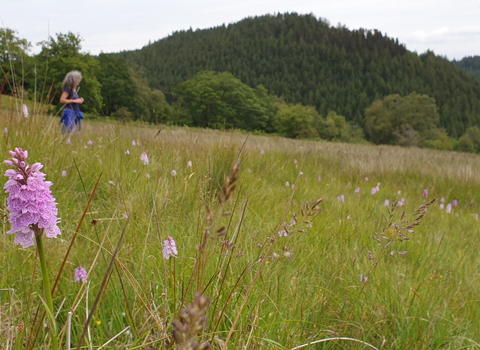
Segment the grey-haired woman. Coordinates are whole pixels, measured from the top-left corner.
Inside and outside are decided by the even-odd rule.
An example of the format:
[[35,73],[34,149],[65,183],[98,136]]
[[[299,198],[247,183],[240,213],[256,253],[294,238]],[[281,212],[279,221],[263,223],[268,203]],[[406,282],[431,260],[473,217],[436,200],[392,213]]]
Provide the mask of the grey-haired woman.
[[70,71],[65,77],[63,84],[63,91],[60,99],[60,103],[66,104],[60,122],[63,123],[61,131],[70,133],[73,132],[75,127],[79,130],[81,129],[81,121],[84,117],[80,110],[80,104],[84,104],[84,99],[79,97],[77,92],[78,90],[78,86],[83,78],[79,71]]

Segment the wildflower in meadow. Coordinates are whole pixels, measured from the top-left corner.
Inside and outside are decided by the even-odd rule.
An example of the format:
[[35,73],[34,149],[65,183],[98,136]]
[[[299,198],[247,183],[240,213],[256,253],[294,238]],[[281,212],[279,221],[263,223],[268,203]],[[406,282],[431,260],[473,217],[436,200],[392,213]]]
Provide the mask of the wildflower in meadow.
[[257,246],[258,248],[262,248],[264,246],[260,243],[258,243]]
[[454,199],[452,203],[454,207],[457,207],[458,206],[458,202],[455,198],[455,201]]
[[365,283],[369,282],[368,281],[368,277],[362,274],[360,276],[360,282]]
[[86,283],[87,281],[87,271],[82,267],[80,266],[75,269],[74,282],[79,282]]
[[90,140],[86,143],[90,146],[94,146],[94,145],[93,141]]
[[371,194],[373,195],[377,193],[377,191],[376,187],[373,187],[371,190]]
[[187,163],[187,167],[192,167],[192,161],[188,161]]
[[286,230],[282,230],[278,232],[279,237],[287,237],[288,235],[287,231]]
[[286,187],[289,187],[290,185],[291,184],[287,181],[285,184]]
[[360,192],[360,188],[358,186],[355,190],[355,193],[359,193]]
[[8,133],[8,128],[6,127],[5,126],[4,131],[5,134]]
[[318,176],[318,180],[320,183],[321,180],[321,176]]
[[443,203],[444,203],[445,200],[444,197],[441,197],[441,198],[440,202]]
[[365,181],[368,182],[369,180],[369,178],[367,177],[365,177]]
[[66,144],[69,145],[71,144],[71,139],[69,138],[66,140]]
[[148,173],[147,172],[146,176],[149,180],[150,177],[150,174]]
[[[57,225],[58,220],[57,216],[58,212],[55,200],[51,193],[50,187],[54,184],[45,180],[45,174],[39,171],[44,166],[38,162],[31,166],[27,165],[28,152],[16,147],[15,152],[9,151],[13,161],[5,160],[6,164],[17,169],[8,169],[4,174],[9,178],[3,188],[9,195],[7,199],[7,208],[10,212],[9,219],[12,228],[6,233],[16,234],[14,242],[25,248],[34,245],[33,237],[36,241],[42,274],[44,294],[48,309],[53,315],[53,305],[42,238],[44,231],[47,238],[56,238],[61,232]],[[51,327],[52,348],[58,349],[58,342],[55,327]]]
[[134,140],[132,140],[132,146],[136,146],[136,141]]
[[142,146],[142,143],[139,141],[137,141],[137,145],[140,146]]
[[399,190],[397,193],[397,195],[401,195],[401,191]]
[[149,163],[148,154],[147,156],[146,152],[143,152],[141,156],[141,160],[143,161],[144,165],[148,165]]
[[29,113],[28,109],[26,105],[26,104],[22,104],[22,112],[26,119],[27,117],[28,119]]
[[263,150],[261,150],[260,154],[263,155],[265,154],[265,151]]
[[439,209],[442,210],[444,209],[444,204],[442,203],[439,205]]
[[15,152],[9,151],[13,161],[7,160],[4,162],[9,166],[15,167],[16,169],[8,169],[4,174],[9,178],[4,187],[5,191],[9,194],[7,201],[7,208],[10,212],[9,221],[12,225],[11,229],[6,233],[13,234],[17,233],[14,240],[16,244],[20,244],[24,248],[34,245],[33,239],[35,235],[41,236],[43,233],[41,229],[44,229],[48,238],[55,238],[60,234],[60,230],[57,225],[57,216],[58,210],[56,206],[55,199],[52,195],[49,187],[53,185],[50,181],[45,181],[45,174],[39,171],[44,166],[38,162],[30,166],[27,163],[28,152],[16,147]]
[[127,149],[125,152],[126,155],[129,155],[130,153],[131,152]]
[[344,202],[344,196],[342,193],[342,195],[337,197],[337,200],[341,202]]
[[448,205],[447,203],[446,209],[446,213],[449,214],[450,214],[452,209],[452,205],[450,202]]
[[388,207],[390,203],[389,204],[389,199],[385,199],[384,206]]
[[172,170],[171,173],[172,176],[176,177],[177,173],[176,170]]
[[62,177],[66,177],[67,175],[67,171],[66,170],[62,170]]
[[428,190],[426,189],[424,189],[423,193],[423,197],[427,198],[428,196]]
[[302,176],[303,176],[303,172],[299,172],[299,175]]
[[402,200],[398,202],[398,206],[400,206],[400,207],[405,205],[405,198],[402,198]]
[[297,164],[298,163],[296,159],[294,159],[294,164]]
[[110,179],[109,184],[114,185],[115,184],[114,181],[111,180]]
[[178,254],[177,247],[176,249],[176,244],[173,238],[169,236],[167,240],[164,241],[163,252],[162,250],[164,259],[168,259],[172,256],[177,256]]

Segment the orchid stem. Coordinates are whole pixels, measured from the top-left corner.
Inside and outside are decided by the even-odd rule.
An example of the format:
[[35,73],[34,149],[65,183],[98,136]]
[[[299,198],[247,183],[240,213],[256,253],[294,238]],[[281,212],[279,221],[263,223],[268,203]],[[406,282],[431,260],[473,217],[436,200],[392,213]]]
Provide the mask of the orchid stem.
[[[44,290],[45,297],[47,305],[50,310],[51,314],[53,314],[53,305],[49,280],[47,268],[43,246],[42,236],[37,234],[35,231],[35,236],[37,245],[38,253],[40,260]],[[52,349],[57,350],[58,348],[58,344],[57,335],[55,329],[56,329],[55,325],[50,325],[51,334],[52,338]]]

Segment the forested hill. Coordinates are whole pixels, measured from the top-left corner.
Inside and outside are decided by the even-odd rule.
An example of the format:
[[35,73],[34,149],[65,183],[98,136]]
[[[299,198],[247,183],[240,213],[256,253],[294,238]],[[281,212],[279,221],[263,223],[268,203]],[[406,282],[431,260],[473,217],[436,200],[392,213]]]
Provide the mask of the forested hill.
[[152,87],[166,92],[170,91],[178,84],[193,77],[199,70],[228,71],[252,88],[262,83],[271,93],[282,97],[289,103],[300,103],[314,106],[324,116],[331,110],[343,115],[349,120],[364,125],[364,110],[376,100],[395,93],[405,96],[415,91],[435,98],[440,114],[440,126],[445,128],[452,137],[458,137],[464,133],[467,127],[480,124],[480,83],[447,60],[430,52],[420,55],[408,51],[405,46],[375,30],[349,30],[343,27],[334,27],[312,15],[280,14],[245,19],[237,23],[204,30],[177,32],[140,50],[120,53],[132,65],[142,67]]
[[480,81],[480,56],[469,56],[471,57],[466,57],[459,61],[454,61],[455,64],[460,67],[464,69],[467,73],[468,74],[476,78]]

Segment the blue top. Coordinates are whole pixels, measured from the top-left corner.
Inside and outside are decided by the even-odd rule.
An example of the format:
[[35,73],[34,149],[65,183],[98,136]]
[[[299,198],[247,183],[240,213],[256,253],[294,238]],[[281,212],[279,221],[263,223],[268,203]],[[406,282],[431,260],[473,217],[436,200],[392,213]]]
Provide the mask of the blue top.
[[[67,100],[78,99],[79,99],[79,97],[76,91],[74,92],[67,88],[64,88],[63,91],[68,93]],[[65,105],[66,110],[67,109],[70,109],[74,111],[79,112],[80,111],[79,104],[77,103],[69,103]]]

